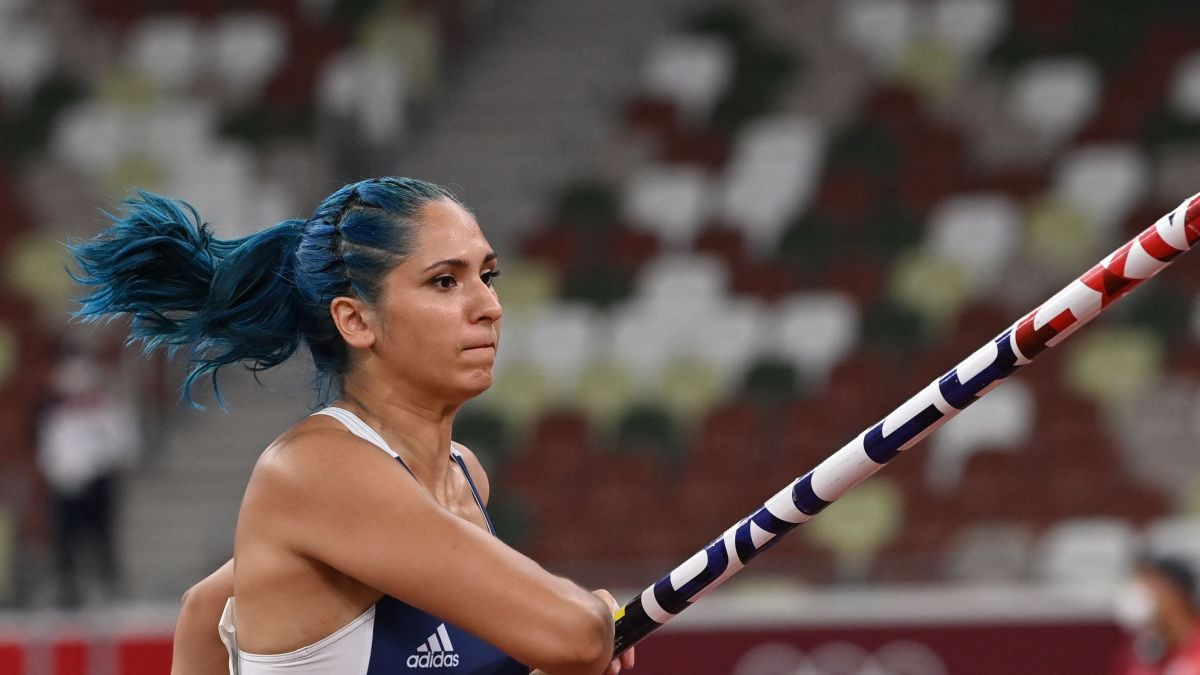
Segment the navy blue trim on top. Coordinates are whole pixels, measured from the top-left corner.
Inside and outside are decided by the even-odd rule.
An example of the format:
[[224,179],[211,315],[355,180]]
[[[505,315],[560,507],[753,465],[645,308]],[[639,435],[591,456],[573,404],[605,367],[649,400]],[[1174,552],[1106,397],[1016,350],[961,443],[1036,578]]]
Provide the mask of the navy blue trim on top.
[[[470,487],[474,500],[481,512],[490,533],[495,537],[496,531],[492,521],[469,470],[460,454],[452,451],[451,456],[460,468]],[[416,480],[416,476],[399,455],[397,455],[396,459],[412,477]]]
[[420,484],[419,480],[417,480],[415,475],[412,471],[398,454],[394,457],[401,465],[418,483],[419,486]]
[[482,500],[475,483],[461,455],[456,452],[452,452],[453,457],[459,466],[467,480],[472,492],[474,499],[482,514],[488,527],[489,532],[494,536],[496,534],[494,526],[485,505]]

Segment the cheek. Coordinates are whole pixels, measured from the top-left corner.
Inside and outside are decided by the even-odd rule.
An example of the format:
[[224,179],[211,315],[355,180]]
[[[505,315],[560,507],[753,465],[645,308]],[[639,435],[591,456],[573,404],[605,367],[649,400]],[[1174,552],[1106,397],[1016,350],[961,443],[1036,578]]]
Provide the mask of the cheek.
[[437,361],[443,355],[452,353],[458,342],[458,327],[453,313],[446,308],[438,305],[420,304],[397,309],[389,314],[388,341],[400,359],[419,363],[425,361]]

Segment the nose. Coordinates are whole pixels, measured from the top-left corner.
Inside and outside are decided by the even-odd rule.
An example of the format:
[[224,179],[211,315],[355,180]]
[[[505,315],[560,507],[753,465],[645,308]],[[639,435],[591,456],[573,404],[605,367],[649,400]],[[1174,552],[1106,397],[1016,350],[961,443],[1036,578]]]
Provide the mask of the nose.
[[501,318],[502,308],[498,295],[495,288],[485,283],[480,279],[473,284],[476,289],[474,294],[470,318],[472,322],[488,321],[495,322]]

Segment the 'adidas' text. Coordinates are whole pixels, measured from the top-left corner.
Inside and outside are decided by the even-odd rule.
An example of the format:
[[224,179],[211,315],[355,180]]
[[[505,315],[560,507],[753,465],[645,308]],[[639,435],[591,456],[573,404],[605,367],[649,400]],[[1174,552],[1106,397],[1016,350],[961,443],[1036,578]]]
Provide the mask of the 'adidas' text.
[[460,657],[455,652],[444,624],[440,624],[433,634],[429,636],[425,642],[416,648],[416,652],[407,658],[406,665],[410,668],[453,668],[458,666]]

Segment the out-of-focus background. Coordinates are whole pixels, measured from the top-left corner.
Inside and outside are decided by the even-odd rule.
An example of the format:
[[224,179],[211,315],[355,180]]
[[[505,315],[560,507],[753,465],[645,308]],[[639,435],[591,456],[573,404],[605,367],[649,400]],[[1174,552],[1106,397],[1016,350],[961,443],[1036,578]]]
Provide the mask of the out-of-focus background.
[[[259,450],[315,404],[310,367],[299,358],[256,382],[232,368],[221,380],[231,410],[193,411],[180,403],[181,365],[122,348],[124,326],[75,324],[62,241],[95,233],[123,196],[138,187],[188,199],[224,238],[307,214],[320,198],[348,180],[382,174],[419,176],[455,188],[501,253],[504,330],[494,389],[460,412],[456,433],[490,469],[494,516],[506,542],[581,583],[636,592],[1200,188],[1200,4],[1184,0],[1132,3],[1109,0],[300,0],[3,0],[0,4],[0,655],[0,673],[166,673],[179,594],[230,556],[238,502]],[[978,674],[1107,672],[1125,641],[1119,601],[1135,559],[1150,552],[1200,564],[1200,260],[1185,258],[796,532],[639,649],[640,673]]]

